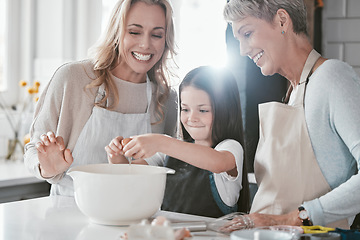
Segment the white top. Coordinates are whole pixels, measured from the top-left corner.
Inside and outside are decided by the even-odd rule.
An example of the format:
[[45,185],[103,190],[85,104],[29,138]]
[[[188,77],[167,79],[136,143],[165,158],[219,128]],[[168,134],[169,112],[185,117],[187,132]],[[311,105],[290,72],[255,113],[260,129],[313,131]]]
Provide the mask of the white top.
[[[232,139],[226,139],[218,144],[214,149],[218,151],[227,151],[233,154],[235,161],[238,174],[237,177],[233,177],[224,172],[218,174],[213,172],[214,175],[215,183],[220,196],[222,200],[226,205],[231,206],[235,205],[238,200],[240,191],[242,188],[242,177],[243,155],[243,149],[240,143]],[[166,155],[159,152],[149,158],[145,159],[148,164],[158,166],[163,166]]]

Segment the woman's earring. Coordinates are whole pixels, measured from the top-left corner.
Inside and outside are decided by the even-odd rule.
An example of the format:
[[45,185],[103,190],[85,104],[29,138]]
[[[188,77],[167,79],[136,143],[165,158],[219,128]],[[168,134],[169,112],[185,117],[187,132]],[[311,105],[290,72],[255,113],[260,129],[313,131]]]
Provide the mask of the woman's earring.
[[281,33],[282,34],[286,33],[285,32],[284,29]]

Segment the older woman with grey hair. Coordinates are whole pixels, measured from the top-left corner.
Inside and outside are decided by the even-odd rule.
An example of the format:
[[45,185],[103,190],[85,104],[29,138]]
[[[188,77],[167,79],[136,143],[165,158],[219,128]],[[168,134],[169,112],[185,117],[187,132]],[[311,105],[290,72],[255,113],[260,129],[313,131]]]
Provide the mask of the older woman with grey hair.
[[232,24],[234,36],[240,41],[240,55],[248,56],[260,68],[263,75],[280,74],[289,80],[290,84],[284,103],[272,102],[259,105],[260,137],[254,161],[254,168],[258,187],[249,216],[255,226],[284,224],[291,225],[324,225],[346,228],[350,226],[356,214],[360,212],[360,174],[357,174],[360,163],[360,126],[359,122],[360,110],[360,78],[348,64],[334,59],[325,59],[313,49],[307,33],[306,10],[303,0],[231,0],[225,6],[224,13],[225,19]]

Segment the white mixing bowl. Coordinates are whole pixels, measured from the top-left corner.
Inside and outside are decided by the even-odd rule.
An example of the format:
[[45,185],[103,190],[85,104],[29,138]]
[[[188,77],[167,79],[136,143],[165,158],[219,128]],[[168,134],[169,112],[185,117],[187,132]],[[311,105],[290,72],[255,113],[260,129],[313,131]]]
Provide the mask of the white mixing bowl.
[[92,222],[100,224],[111,225],[128,225],[148,218],[155,214],[160,208],[163,200],[167,173],[174,173],[174,170],[162,167],[144,165],[112,164],[92,164],[90,165],[77,166],[70,169],[67,173],[74,179],[74,193],[76,202],[82,213],[89,217]]

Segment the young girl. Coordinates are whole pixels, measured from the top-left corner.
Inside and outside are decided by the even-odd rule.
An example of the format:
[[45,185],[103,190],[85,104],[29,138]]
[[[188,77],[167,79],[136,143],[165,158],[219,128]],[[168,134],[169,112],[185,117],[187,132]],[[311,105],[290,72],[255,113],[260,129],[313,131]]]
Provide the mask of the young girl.
[[[123,155],[137,159],[132,162],[152,165],[162,165],[176,170],[175,175],[168,175],[162,209],[165,210],[205,216],[212,217],[219,217],[226,214],[237,211],[247,212],[249,205],[249,196],[247,174],[244,157],[242,119],[239,92],[234,76],[228,71],[215,69],[207,66],[202,66],[191,71],[186,75],[179,88],[180,98],[180,109],[181,129],[183,141],[160,134],[147,134],[132,137],[132,140],[122,147],[120,140],[116,138],[105,148],[108,154],[108,160],[112,163],[127,163]],[[160,156],[165,153],[166,158]]]

